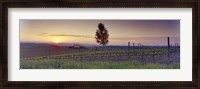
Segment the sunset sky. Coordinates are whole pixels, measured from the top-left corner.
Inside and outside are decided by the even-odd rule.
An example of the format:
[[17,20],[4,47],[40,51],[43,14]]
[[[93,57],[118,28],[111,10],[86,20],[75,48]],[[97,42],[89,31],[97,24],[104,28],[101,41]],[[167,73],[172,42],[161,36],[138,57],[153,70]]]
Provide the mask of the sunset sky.
[[98,23],[103,23],[107,29],[109,34],[109,41],[108,45],[127,45],[128,42],[135,43],[137,44],[140,43],[144,45],[167,45],[167,37],[169,36],[171,39],[171,44],[180,43],[180,21],[178,20],[37,20],[21,19],[20,22],[20,42],[25,42],[56,43],[74,43],[91,44],[95,44],[97,45],[95,38],[95,33],[98,28]]

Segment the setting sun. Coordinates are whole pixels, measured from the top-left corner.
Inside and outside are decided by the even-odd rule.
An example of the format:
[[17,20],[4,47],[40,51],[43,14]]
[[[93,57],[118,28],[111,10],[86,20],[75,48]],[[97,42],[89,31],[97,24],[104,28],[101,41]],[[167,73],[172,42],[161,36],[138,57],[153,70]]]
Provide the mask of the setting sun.
[[52,40],[50,41],[57,44],[58,43],[63,43],[67,42],[67,37],[54,36],[54,37],[48,39]]
[[57,39],[56,39],[52,42],[56,43],[60,43],[61,42]]
[[59,43],[59,41],[55,40],[54,43]]

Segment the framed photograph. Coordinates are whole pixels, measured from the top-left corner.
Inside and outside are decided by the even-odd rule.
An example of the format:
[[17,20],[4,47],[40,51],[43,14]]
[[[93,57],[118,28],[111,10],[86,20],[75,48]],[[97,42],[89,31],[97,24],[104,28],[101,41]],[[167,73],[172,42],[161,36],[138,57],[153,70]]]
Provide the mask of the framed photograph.
[[198,62],[199,54],[199,14],[199,2],[195,0],[178,0],[172,1],[152,0],[148,1],[144,0],[135,0],[131,1],[127,0],[123,1],[121,0],[113,1],[115,0],[101,1],[96,0],[92,1],[88,0],[82,1],[61,1],[57,2],[53,1],[44,1],[40,0],[23,2],[19,0],[15,1],[2,1],[2,28],[1,33],[2,37],[1,50],[2,54],[1,67],[2,76],[1,77],[1,88],[10,89],[18,88],[23,89],[31,88],[38,89],[48,88],[52,89],[69,88],[150,88],[182,88],[186,87],[190,89],[199,88],[199,71],[199,60]]

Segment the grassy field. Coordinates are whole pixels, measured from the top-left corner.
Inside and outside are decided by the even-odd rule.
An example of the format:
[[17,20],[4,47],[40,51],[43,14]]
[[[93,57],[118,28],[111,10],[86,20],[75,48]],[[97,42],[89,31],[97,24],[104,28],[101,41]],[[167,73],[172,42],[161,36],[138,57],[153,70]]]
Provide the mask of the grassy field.
[[168,65],[154,64],[149,63],[145,64],[140,64],[140,63],[136,61],[124,62],[85,62],[77,61],[61,60],[48,59],[38,60],[30,60],[22,59],[21,62],[21,66],[20,64],[21,69],[178,69],[180,68],[179,64],[172,64]]
[[[176,60],[179,60],[177,56],[179,55],[176,52],[180,49],[172,49],[172,51],[177,51],[170,56],[172,56],[170,61],[166,61],[167,59],[167,50],[165,49],[138,49],[136,50],[129,50],[131,51],[123,50],[111,50],[101,51],[103,50],[97,51],[90,51],[92,50],[76,53],[67,54],[53,55],[46,56],[27,58],[21,58],[20,63],[20,68],[23,69],[180,69],[180,65],[178,61],[177,63]],[[127,54],[133,55],[128,59]],[[155,58],[152,58],[152,55],[156,55]]]

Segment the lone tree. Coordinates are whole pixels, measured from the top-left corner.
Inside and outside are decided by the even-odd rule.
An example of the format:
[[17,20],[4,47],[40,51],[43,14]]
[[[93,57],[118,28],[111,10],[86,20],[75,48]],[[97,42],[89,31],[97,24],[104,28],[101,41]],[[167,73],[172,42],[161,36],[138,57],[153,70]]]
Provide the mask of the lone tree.
[[106,46],[104,45],[108,44],[109,40],[108,41],[109,36],[108,32],[105,27],[104,24],[100,23],[98,24],[98,28],[95,35],[96,41],[98,43],[103,46]]

